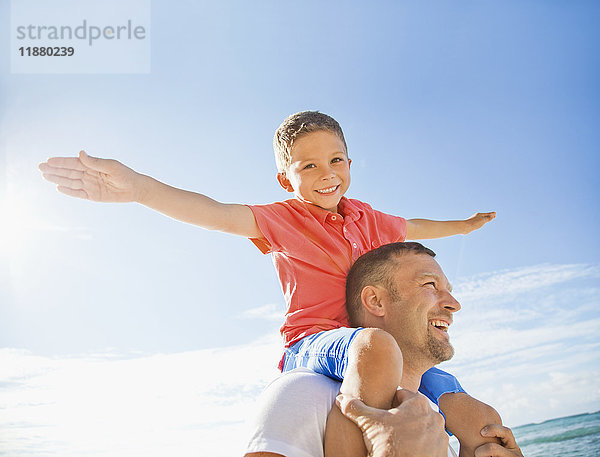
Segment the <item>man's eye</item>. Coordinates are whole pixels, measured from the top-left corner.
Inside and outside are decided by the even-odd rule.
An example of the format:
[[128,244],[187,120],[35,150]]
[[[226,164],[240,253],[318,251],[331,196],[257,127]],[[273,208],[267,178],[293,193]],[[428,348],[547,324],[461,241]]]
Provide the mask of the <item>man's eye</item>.
[[428,282],[423,285],[426,286],[430,287],[435,288],[435,282],[431,281],[433,282]]

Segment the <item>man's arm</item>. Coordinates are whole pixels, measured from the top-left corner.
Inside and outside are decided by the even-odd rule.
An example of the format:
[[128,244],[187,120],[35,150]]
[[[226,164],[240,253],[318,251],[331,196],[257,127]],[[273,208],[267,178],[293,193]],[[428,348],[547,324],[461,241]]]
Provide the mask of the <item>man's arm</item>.
[[136,172],[117,161],[92,157],[81,151],[79,157],[51,158],[39,166],[44,178],[56,184],[59,191],[69,196],[101,202],[137,202],[175,219],[211,230],[216,230],[251,238],[261,238],[262,234],[249,207],[244,205],[220,203],[204,195],[172,187],[150,177]]
[[[442,429],[443,421],[440,414],[433,412],[424,397],[404,390],[399,390],[396,399],[400,404],[395,408],[384,410],[368,407],[358,399],[340,395],[335,399],[343,414],[358,425],[362,431],[366,445],[372,457],[394,457],[447,456],[448,436]],[[480,432],[481,438],[490,441],[477,447],[470,455],[477,457],[524,457],[510,429],[498,424],[490,424],[482,428]],[[461,444],[461,456],[465,455]]]
[[488,222],[497,217],[495,212],[477,213],[465,220],[442,221],[437,221],[425,219],[413,219],[407,220],[407,232],[406,239],[411,240],[428,239],[441,238],[459,234],[467,234],[480,228]]
[[477,448],[487,443],[496,444],[500,444],[500,440],[491,435],[487,436],[481,434],[480,430],[489,424],[502,424],[501,418],[494,408],[474,398],[463,392],[457,393],[445,394],[440,397],[440,409],[444,412],[446,419],[446,428],[457,437],[460,443],[460,457],[473,457]]

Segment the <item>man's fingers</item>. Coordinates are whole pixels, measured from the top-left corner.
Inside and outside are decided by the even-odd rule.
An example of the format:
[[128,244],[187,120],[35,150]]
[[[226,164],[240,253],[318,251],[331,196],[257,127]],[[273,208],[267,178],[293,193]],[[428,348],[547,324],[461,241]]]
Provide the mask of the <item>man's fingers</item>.
[[481,431],[481,435],[485,437],[494,437],[499,438],[501,442],[504,447],[513,448],[517,447],[517,444],[511,429],[507,427],[497,424],[491,424],[484,427]]
[[395,398],[393,402],[393,406],[396,407],[408,400],[417,396],[417,394],[404,389],[400,389],[396,391]]
[[475,457],[524,457],[518,445],[510,428],[497,424],[492,424],[485,427],[481,430],[481,435],[485,437],[495,437],[500,439],[501,444],[493,443],[488,443],[483,445],[476,449],[475,453]]
[[498,452],[504,452],[505,450],[503,447],[495,443],[487,443],[478,447],[475,451],[475,457],[498,457],[503,456]]
[[495,443],[488,443],[478,447],[475,451],[475,457],[524,457],[519,448],[513,449],[509,449],[499,444]]
[[377,410],[366,405],[362,401],[357,398],[342,395],[338,395],[336,402],[343,414],[359,426],[358,421],[360,417],[373,417],[377,412]]

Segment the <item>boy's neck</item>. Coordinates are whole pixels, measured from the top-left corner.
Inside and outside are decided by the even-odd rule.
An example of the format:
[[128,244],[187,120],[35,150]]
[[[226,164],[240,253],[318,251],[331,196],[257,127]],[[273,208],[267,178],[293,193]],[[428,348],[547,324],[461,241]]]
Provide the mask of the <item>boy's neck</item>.
[[307,203],[315,207],[319,208],[323,210],[331,213],[340,215],[340,216],[344,217],[344,215],[342,209],[344,205],[342,205],[342,199],[344,199],[344,197],[341,198],[340,201],[337,206],[335,211],[328,209],[322,207],[312,202],[305,200],[301,199],[296,196],[297,197],[295,198],[304,203]]

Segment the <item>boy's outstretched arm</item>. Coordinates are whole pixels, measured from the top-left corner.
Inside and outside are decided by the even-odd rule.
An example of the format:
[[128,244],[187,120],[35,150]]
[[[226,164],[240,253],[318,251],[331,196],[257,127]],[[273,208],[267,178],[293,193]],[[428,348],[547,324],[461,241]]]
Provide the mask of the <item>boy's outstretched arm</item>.
[[45,179],[56,184],[59,191],[69,196],[101,202],[137,202],[175,219],[211,230],[217,230],[250,238],[261,238],[262,234],[250,209],[244,205],[220,203],[204,195],[172,187],[158,181],[151,177],[138,173],[115,160],[94,158],[81,151],[79,157],[51,158],[46,162],[39,165]]
[[465,220],[442,221],[437,221],[425,219],[413,219],[407,220],[407,234],[406,239],[411,240],[441,238],[459,234],[467,234],[482,227],[484,225],[492,220],[496,217],[496,212],[490,212],[488,213],[477,213]]

